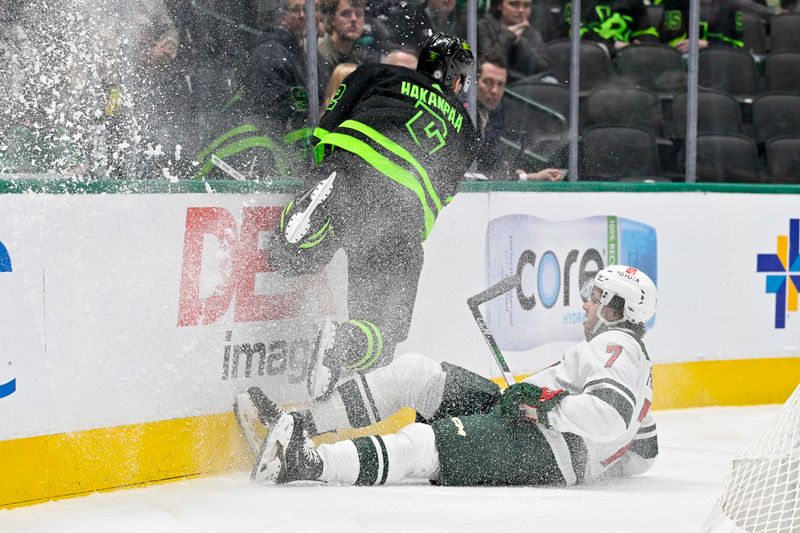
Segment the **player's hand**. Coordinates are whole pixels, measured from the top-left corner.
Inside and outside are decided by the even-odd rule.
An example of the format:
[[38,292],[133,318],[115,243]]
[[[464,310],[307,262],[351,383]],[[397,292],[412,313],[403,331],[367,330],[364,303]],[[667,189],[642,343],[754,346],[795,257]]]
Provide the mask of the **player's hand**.
[[549,168],[533,173],[528,173],[518,168],[516,171],[520,180],[525,181],[561,181],[566,173],[556,168]]
[[546,427],[551,427],[546,414],[551,410],[569,393],[563,389],[551,390],[545,387],[539,387],[530,383],[515,383],[504,391],[500,399],[500,410],[503,417],[510,421],[521,421],[541,424]]
[[526,28],[530,25],[528,20],[523,21],[509,26],[506,28],[510,31],[519,39]]
[[[688,53],[689,49],[690,41],[688,40],[681,41],[675,46],[676,50],[682,53]],[[704,39],[698,39],[698,48],[703,49],[708,47],[708,41]]]

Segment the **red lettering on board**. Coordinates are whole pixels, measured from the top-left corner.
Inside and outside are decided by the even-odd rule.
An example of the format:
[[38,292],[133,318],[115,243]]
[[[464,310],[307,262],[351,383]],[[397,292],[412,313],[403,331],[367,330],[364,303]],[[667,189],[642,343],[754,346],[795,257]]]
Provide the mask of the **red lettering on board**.
[[[234,322],[245,322],[286,319],[295,315],[294,299],[284,294],[260,295],[255,293],[256,279],[258,274],[272,271],[268,263],[268,250],[259,247],[259,234],[275,228],[281,210],[277,207],[246,207],[243,211],[241,233],[230,212],[222,207],[187,208],[179,302],[178,325],[182,327],[211,324],[219,320],[234,302]],[[225,265],[224,259],[220,263],[220,280],[213,294],[205,297],[200,296],[201,273],[206,235],[216,239],[230,264]]]

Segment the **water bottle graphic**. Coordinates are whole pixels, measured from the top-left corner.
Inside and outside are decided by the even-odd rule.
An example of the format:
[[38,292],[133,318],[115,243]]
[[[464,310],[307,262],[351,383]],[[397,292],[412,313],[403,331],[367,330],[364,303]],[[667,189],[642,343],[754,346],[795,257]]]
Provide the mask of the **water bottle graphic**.
[[[582,325],[585,317],[580,288],[601,269],[610,264],[625,264],[641,269],[657,283],[657,236],[654,228],[638,221],[614,216],[595,216],[575,220],[551,221],[528,215],[508,215],[491,220],[487,229],[486,263],[486,287],[516,273],[520,275],[520,286],[485,304],[486,320],[502,350],[523,351],[554,341],[581,341],[584,337]],[[649,330],[656,323],[654,318],[647,325]]]

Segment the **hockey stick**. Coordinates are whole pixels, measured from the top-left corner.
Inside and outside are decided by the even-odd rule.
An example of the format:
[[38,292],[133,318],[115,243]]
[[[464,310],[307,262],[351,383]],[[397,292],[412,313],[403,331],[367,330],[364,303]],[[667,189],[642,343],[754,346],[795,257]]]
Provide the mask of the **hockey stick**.
[[504,357],[487,325],[481,312],[479,306],[517,287],[521,281],[518,273],[505,278],[482,292],[475,295],[466,300],[475,321],[479,328],[484,339],[490,348],[495,359],[502,372],[506,385],[510,386],[516,382],[512,373]]

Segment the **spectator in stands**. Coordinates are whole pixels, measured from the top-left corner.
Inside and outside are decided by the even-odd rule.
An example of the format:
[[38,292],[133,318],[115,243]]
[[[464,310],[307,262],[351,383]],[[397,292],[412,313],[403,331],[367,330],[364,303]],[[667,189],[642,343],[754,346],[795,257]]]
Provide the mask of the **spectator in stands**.
[[184,78],[191,96],[188,119],[196,141],[185,147],[190,155],[200,148],[219,125],[225,106],[238,90],[237,75],[249,49],[253,46],[258,25],[255,0],[205,0],[201,3],[195,3],[191,0],[164,0],[177,29],[180,43],[177,52],[177,65],[183,70]]
[[271,0],[273,8],[265,11],[268,18],[258,45],[251,51],[239,77],[240,89],[227,105],[228,115],[206,148],[195,154],[196,178],[210,177],[243,179],[249,177],[269,178],[302,174],[304,163],[308,161],[309,136],[306,123],[309,104],[306,87],[306,70],[305,53],[301,43],[306,29],[305,0]]
[[502,106],[502,102],[507,80],[507,69],[502,55],[490,53],[481,59],[478,69],[477,91],[478,113],[478,130],[481,141],[476,160],[477,170],[491,179],[508,180],[512,179],[554,181],[561,180],[564,176],[558,169],[548,168],[535,173],[520,169],[514,169],[512,162],[508,160],[500,138],[506,131],[505,115]]
[[465,31],[461,20],[464,17],[459,17],[458,13],[455,9],[456,5],[456,0],[428,0],[422,12],[426,22],[426,27],[430,35],[440,32],[456,35]]
[[569,33],[567,28],[562,24],[564,8],[567,3],[566,0],[538,0],[533,2],[529,22],[540,34],[545,42],[568,37]]
[[538,31],[533,28],[529,22],[532,0],[493,0],[493,8],[478,22],[478,49],[480,54],[484,54],[491,50],[498,50],[503,56],[509,70],[513,71],[517,77],[523,77],[547,70],[550,65],[542,38]]
[[[464,9],[456,9],[456,0],[428,0],[420,3],[409,3],[409,13],[400,16],[406,19],[405,23],[397,24],[398,30],[394,40],[400,44],[405,44],[417,47],[429,37],[437,32],[466,37],[466,14]],[[396,15],[392,22],[396,22],[400,17]]]
[[418,63],[418,53],[414,48],[408,47],[397,47],[389,50],[381,56],[381,63],[402,66],[414,70],[416,70]]
[[740,11],[749,13],[766,21],[773,15],[783,13],[784,9],[780,5],[776,6],[769,6],[765,0],[737,0],[737,6]]
[[[590,0],[581,4],[581,34],[582,38],[599,42],[605,45],[611,54],[616,49],[623,48],[631,44],[648,43],[659,43],[659,35],[657,29],[650,23],[646,7],[643,0]],[[569,28],[571,24],[571,3],[563,10],[565,27]]]
[[244,65],[240,78],[240,96],[234,104],[247,114],[260,115],[266,117],[283,131],[288,132],[300,126],[305,122],[308,106],[306,86],[306,70],[305,53],[301,44],[306,28],[305,0],[272,0],[274,9],[265,23],[263,34],[258,45],[250,51],[248,64]]
[[[699,47],[704,49],[710,45],[725,45],[739,48],[743,47],[743,24],[741,15],[738,9],[739,0],[700,0],[700,24]],[[664,0],[662,4],[664,8],[664,13],[660,30],[661,41],[675,48],[682,53],[687,53],[689,46],[688,33],[690,0]]]
[[361,58],[362,62],[379,62],[381,54],[391,45],[391,32],[382,21],[376,18],[365,14],[364,30],[361,36],[355,41],[354,46],[361,49]]
[[201,60],[211,57],[224,57],[225,61],[231,62],[254,46],[257,33],[263,18],[261,14],[263,4],[258,0],[164,0],[167,10],[176,27],[181,45],[187,49],[182,52],[191,55],[194,60],[198,55]]
[[121,169],[127,177],[161,178],[180,174],[184,172],[177,163],[188,159],[181,155],[182,150],[196,140],[196,131],[188,124],[191,119],[190,104],[190,85],[186,83],[185,65],[178,61],[179,35],[163,0],[152,0],[134,4],[128,23],[133,32],[134,51],[133,72],[121,89],[128,104],[122,112],[115,132],[123,134],[120,141],[130,143],[132,147],[125,156],[131,164],[125,169]]
[[361,50],[354,45],[364,31],[365,20],[364,9],[364,0],[321,0],[320,8],[326,31],[325,37],[318,44],[319,64],[319,75],[321,87],[325,87],[335,67],[342,63],[361,63]]
[[317,37],[320,42],[326,35],[326,27],[325,20],[322,14],[321,0],[315,0],[315,13],[317,25]]
[[355,63],[341,63],[335,67],[328,81],[323,101],[322,108],[323,113],[335,98],[338,89],[345,78],[355,70],[359,66]]

